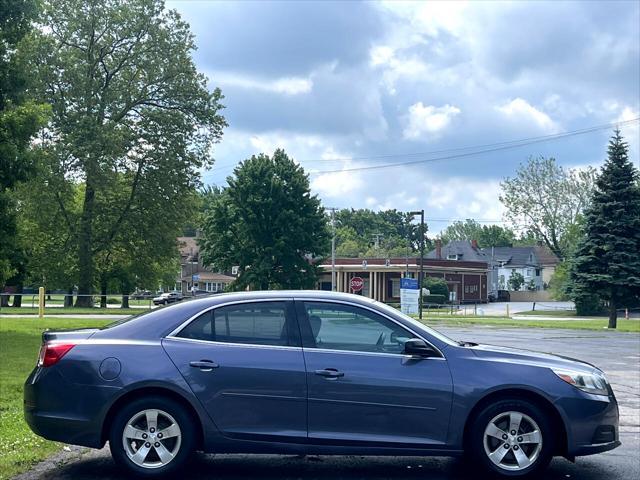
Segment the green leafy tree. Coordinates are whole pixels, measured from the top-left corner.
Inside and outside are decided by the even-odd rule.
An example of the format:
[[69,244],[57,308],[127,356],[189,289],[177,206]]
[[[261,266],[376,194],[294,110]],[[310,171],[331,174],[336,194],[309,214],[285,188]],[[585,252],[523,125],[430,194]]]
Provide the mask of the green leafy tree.
[[506,217],[517,225],[523,225],[533,236],[542,240],[553,252],[561,260],[567,257],[567,251],[575,240],[574,227],[583,211],[588,204],[596,173],[595,169],[579,170],[571,170],[567,171],[557,164],[555,158],[531,157],[525,165],[521,165],[514,178],[506,178],[501,184],[502,192],[500,199],[507,209]]
[[607,302],[609,313],[609,328],[617,328],[617,309],[622,306],[637,302],[640,295],[640,189],[638,182],[638,172],[628,157],[628,146],[621,136],[620,131],[616,130],[608,145],[608,157],[597,179],[590,206],[585,210],[585,235],[576,252],[571,271],[571,277],[575,286],[572,291],[578,309],[593,302],[593,298],[601,298]]
[[265,154],[253,156],[240,164],[234,171],[234,175],[228,178],[228,187],[215,197],[206,215],[200,244],[203,262],[221,270],[230,270],[232,266],[239,266],[239,275],[230,288],[239,290],[247,288],[257,289],[312,288],[317,280],[317,269],[315,261],[328,254],[330,246],[330,235],[324,212],[319,199],[310,193],[309,180],[303,169],[279,149],[270,157]]
[[0,289],[9,279],[20,286],[24,277],[24,251],[17,238],[16,205],[11,193],[18,183],[24,181],[32,175],[37,151],[31,147],[32,138],[46,121],[49,111],[46,105],[35,103],[28,93],[30,77],[31,73],[28,58],[24,53],[24,40],[31,30],[31,23],[36,14],[36,2],[32,0],[0,1]]
[[[67,230],[77,246],[77,277],[80,294],[91,294],[96,280],[96,259],[107,254],[122,235],[132,235],[124,229],[130,225],[139,205],[153,208],[144,212],[157,216],[156,224],[176,221],[166,210],[170,210],[198,186],[200,168],[212,164],[211,147],[220,139],[225,122],[220,113],[222,95],[218,89],[209,92],[205,77],[197,72],[191,56],[196,44],[188,26],[174,10],[166,10],[162,0],[45,0],[40,32],[31,44],[36,60],[33,73],[38,82],[42,98],[53,106],[52,122],[42,143],[50,153],[49,169],[55,177],[54,183],[82,182],[83,196],[77,221],[70,205],[58,201],[65,222],[58,227]],[[77,305],[89,303],[88,297],[79,297]]]
[[524,286],[525,282],[525,278],[520,272],[512,271],[510,276],[507,282],[509,289],[513,291],[519,291]]
[[[336,250],[337,256],[348,257],[373,257],[382,258],[406,256],[407,252],[413,256],[419,251],[419,225],[415,223],[413,215],[393,209],[376,212],[368,209],[342,209],[335,212],[336,226]],[[430,250],[430,242],[425,238],[425,252]],[[425,237],[427,228],[425,224]]]
[[468,241],[477,240],[479,247],[497,247],[512,246],[515,242],[515,233],[510,229],[496,225],[482,225],[474,219],[467,219],[464,221],[455,221],[444,230],[441,234],[441,239],[444,244],[454,241]]

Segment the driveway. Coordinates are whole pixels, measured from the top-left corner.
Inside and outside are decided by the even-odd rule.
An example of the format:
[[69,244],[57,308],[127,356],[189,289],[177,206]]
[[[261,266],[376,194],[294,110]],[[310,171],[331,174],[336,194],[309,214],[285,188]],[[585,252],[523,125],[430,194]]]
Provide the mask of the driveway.
[[[556,353],[588,361],[602,368],[611,382],[620,404],[621,418],[620,434],[623,445],[613,451],[598,455],[578,458],[575,464],[563,459],[555,459],[542,478],[552,480],[573,478],[583,480],[616,480],[640,478],[640,342],[640,335],[615,332],[573,331],[549,329],[508,329],[493,327],[453,328],[441,327],[440,331],[454,338]],[[257,456],[235,455],[210,455],[198,454],[188,470],[180,473],[180,478],[229,480],[248,479],[385,479],[476,480],[478,473],[468,469],[462,460],[442,458],[363,457],[359,456],[337,457],[261,455]],[[73,447],[38,465],[31,471],[16,478],[23,480],[113,480],[125,478],[114,466],[109,456],[108,447],[97,451]]]

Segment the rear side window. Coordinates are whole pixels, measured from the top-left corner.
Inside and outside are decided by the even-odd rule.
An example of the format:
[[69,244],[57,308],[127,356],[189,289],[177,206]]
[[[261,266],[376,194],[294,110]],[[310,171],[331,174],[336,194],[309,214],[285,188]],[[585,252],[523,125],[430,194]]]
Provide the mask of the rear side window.
[[292,346],[297,344],[292,326],[288,320],[287,309],[285,302],[260,302],[225,306],[203,313],[183,329],[177,336],[183,338],[230,343],[281,346]]

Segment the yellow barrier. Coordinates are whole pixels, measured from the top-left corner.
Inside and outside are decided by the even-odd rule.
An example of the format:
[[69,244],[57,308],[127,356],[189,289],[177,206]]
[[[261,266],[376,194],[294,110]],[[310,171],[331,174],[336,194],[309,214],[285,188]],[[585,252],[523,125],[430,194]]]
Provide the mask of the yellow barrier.
[[39,318],[42,319],[44,315],[45,301],[45,291],[44,287],[39,287]]

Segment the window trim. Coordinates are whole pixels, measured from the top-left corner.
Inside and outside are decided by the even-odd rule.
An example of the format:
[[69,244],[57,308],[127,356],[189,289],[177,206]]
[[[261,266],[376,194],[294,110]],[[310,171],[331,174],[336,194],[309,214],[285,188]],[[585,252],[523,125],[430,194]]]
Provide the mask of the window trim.
[[[295,300],[289,297],[278,297],[276,298],[237,300],[225,302],[211,306],[200,311],[190,317],[167,335],[163,338],[173,340],[202,343],[219,345],[242,346],[254,348],[289,349],[301,349],[301,338],[299,332],[300,331],[294,304],[291,313],[288,307]],[[225,342],[179,337],[178,334],[192,322],[199,318],[200,316],[216,309],[228,306],[239,305],[251,303],[279,303],[284,303],[285,309],[285,321],[295,323],[291,328],[299,334],[293,340],[298,345],[269,345],[254,343],[245,343]]]
[[436,351],[439,353],[440,357],[426,357],[422,360],[447,360],[441,349],[425,338],[414,330],[386,314],[375,309],[358,303],[339,300],[328,299],[298,298],[294,298],[296,316],[302,342],[302,347],[303,351],[306,349],[316,352],[334,353],[364,355],[400,357],[403,358],[411,358],[411,356],[403,353],[371,352],[348,350],[325,349],[313,347],[305,347],[304,343],[305,333],[303,333],[303,323],[305,329],[310,329],[308,318],[304,304],[305,302],[314,303],[325,303],[346,305],[367,310],[388,320],[413,334],[414,338],[418,338],[424,341]]

